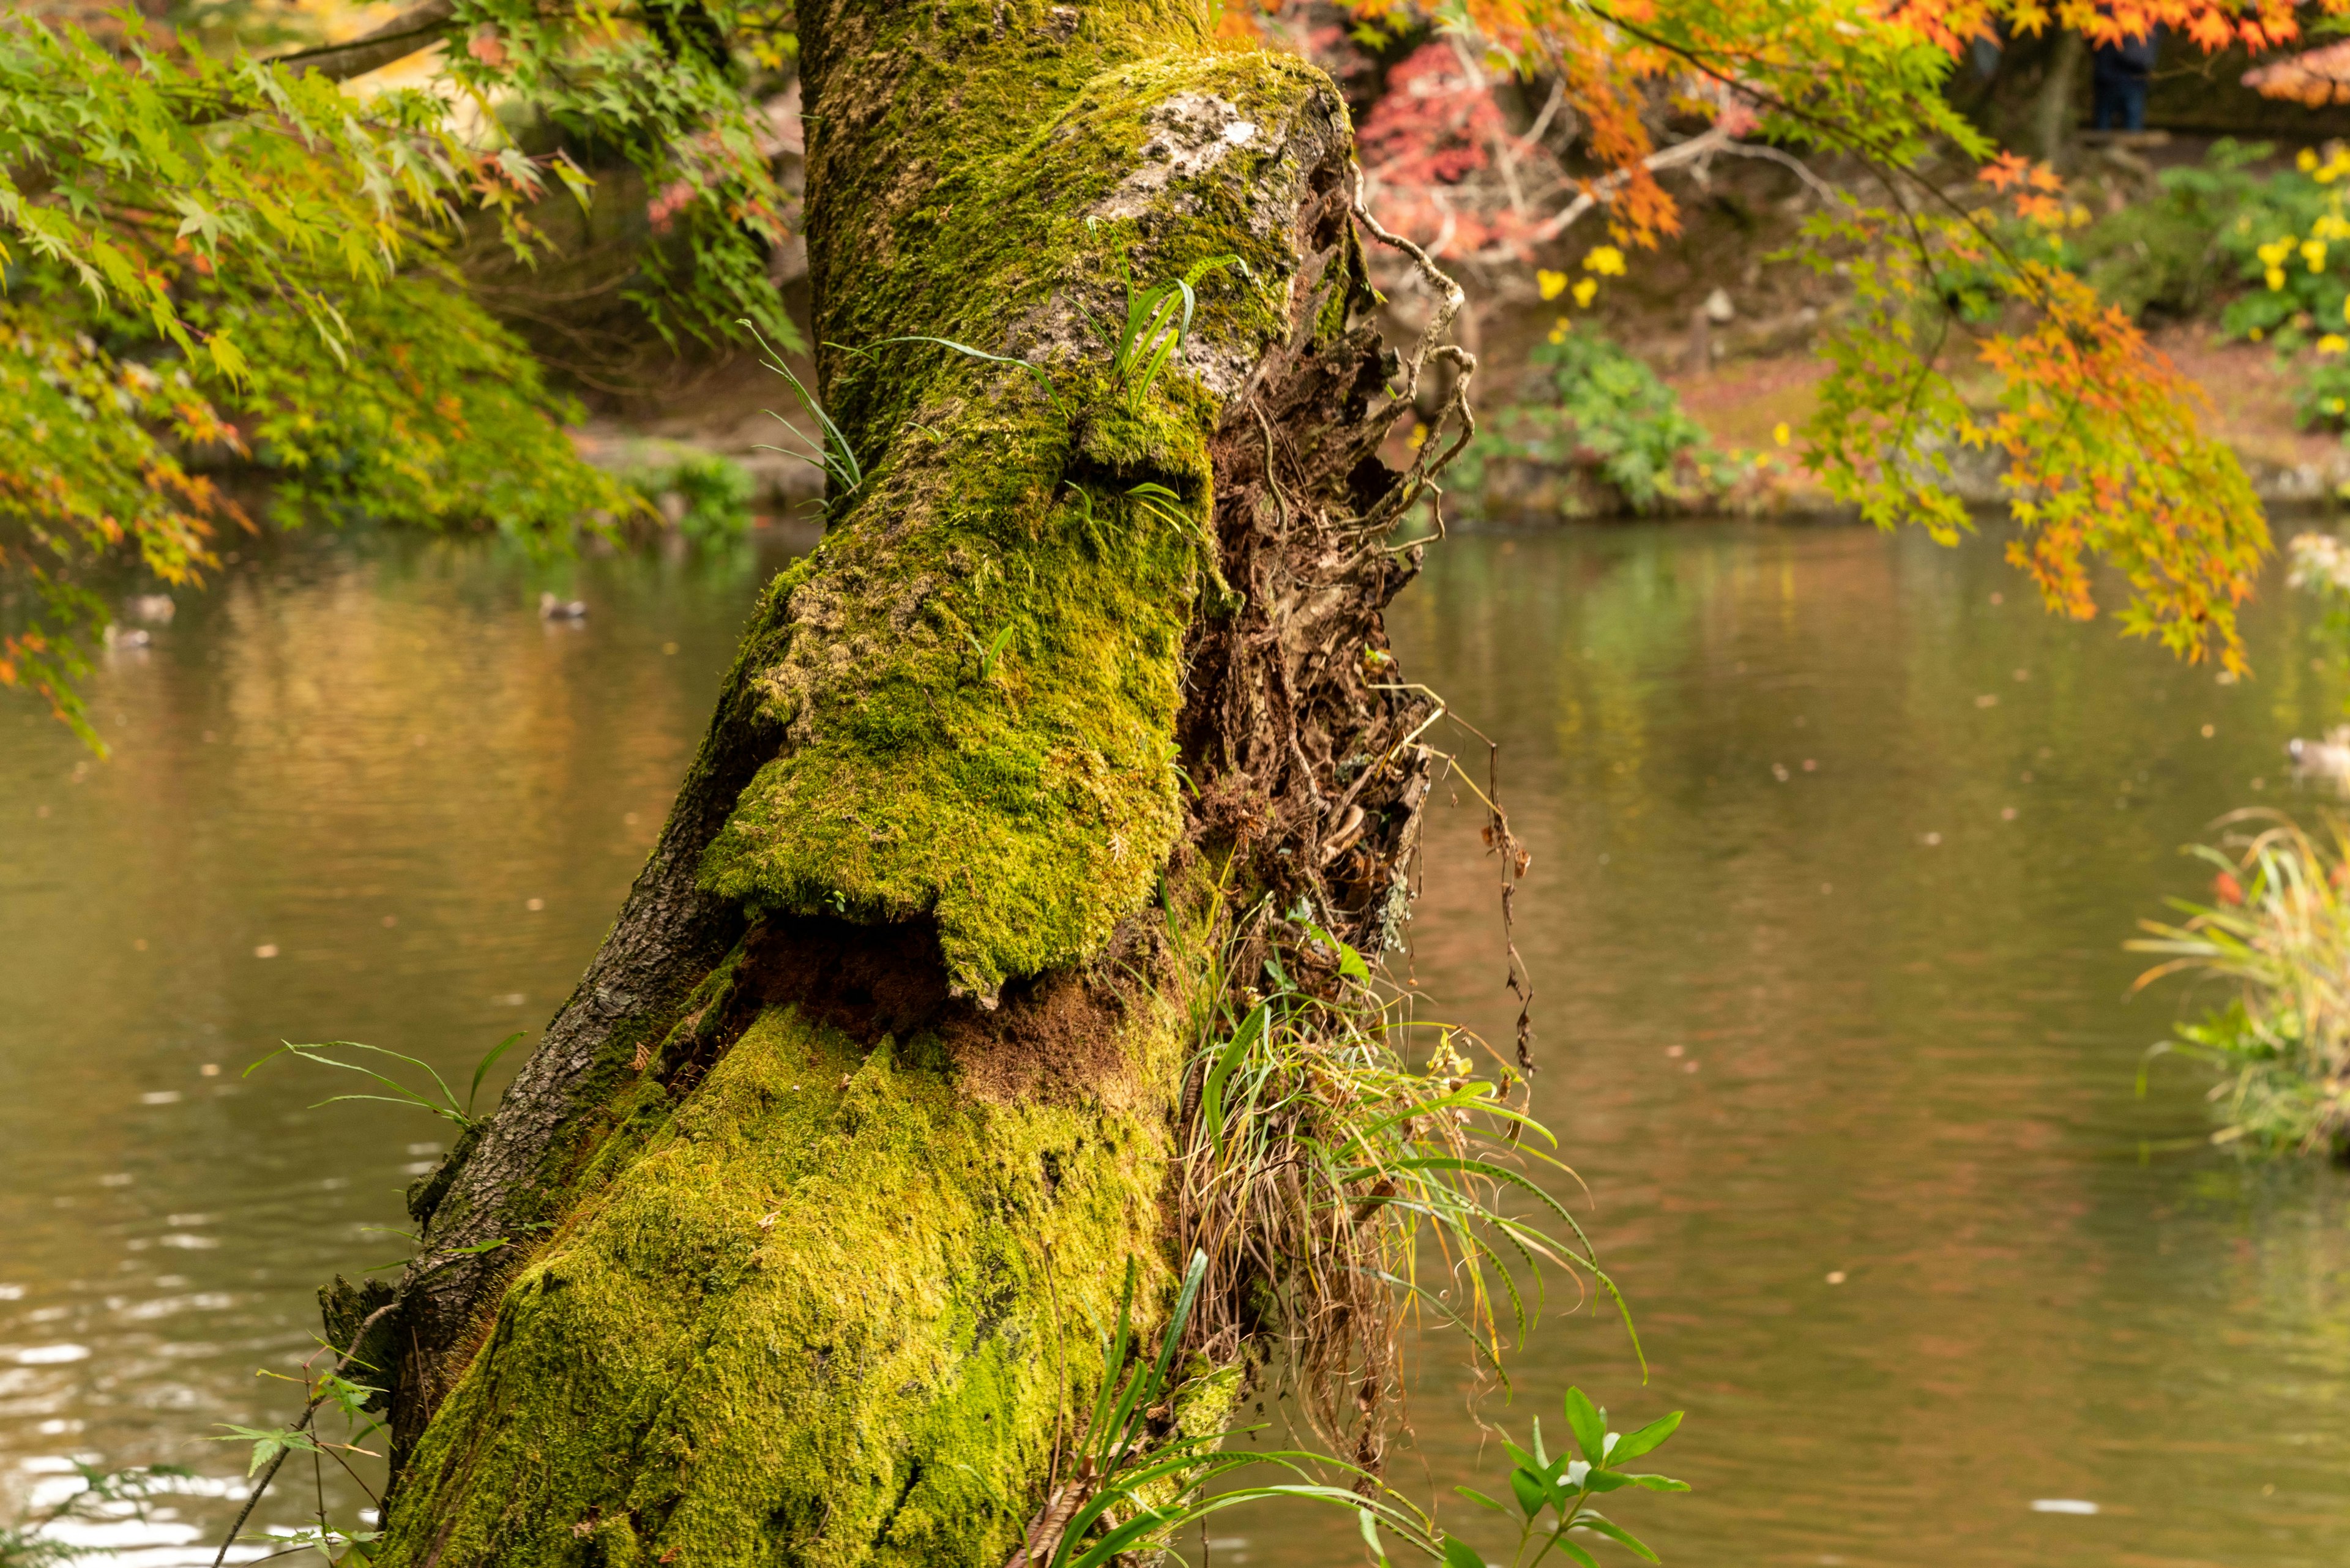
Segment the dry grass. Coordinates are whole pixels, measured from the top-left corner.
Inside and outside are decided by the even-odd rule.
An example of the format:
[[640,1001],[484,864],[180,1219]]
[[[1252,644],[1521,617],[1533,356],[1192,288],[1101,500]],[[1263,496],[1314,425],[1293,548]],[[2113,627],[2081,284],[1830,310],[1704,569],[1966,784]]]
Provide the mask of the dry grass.
[[1315,1433],[1369,1473],[1379,1470],[1396,1377],[1397,1333],[1418,1314],[1460,1328],[1495,1375],[1540,1311],[1546,1264],[1591,1280],[1623,1307],[1574,1217],[1527,1173],[1531,1165],[1573,1176],[1555,1157],[1555,1138],[1507,1098],[1521,1079],[1495,1057],[1491,1076],[1481,1075],[1468,1054],[1492,1054],[1463,1030],[1410,1020],[1406,1002],[1382,990],[1357,951],[1305,919],[1282,919],[1262,906],[1213,947],[1195,1025],[1197,1048],[1185,1077],[1179,1191],[1180,1254],[1204,1254],[1208,1276],[1186,1339],[1218,1363],[1271,1348],[1296,1384]]

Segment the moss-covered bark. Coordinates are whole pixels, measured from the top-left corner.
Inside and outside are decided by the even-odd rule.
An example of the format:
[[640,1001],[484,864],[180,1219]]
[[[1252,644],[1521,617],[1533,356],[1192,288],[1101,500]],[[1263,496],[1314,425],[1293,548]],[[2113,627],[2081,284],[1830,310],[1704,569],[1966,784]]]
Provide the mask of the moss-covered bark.
[[[1081,1386],[1101,1359],[1086,1327],[1115,1318],[1118,1289],[1111,1271],[1066,1266],[1149,1248],[1155,1168],[1164,1158],[1164,1107],[1151,1098],[997,1104],[962,1092],[934,1039],[869,1046],[787,1007],[766,1009],[602,1196],[585,1203],[506,1291],[492,1337],[415,1453],[399,1512],[412,1555],[445,1563],[1001,1563],[1019,1536],[1032,1478],[1047,1461],[1060,1399],[1056,1364],[1073,1355]],[[1128,1042],[1164,1073],[1171,1040],[1162,1020]]]
[[[1171,949],[1164,910],[1213,919],[1201,849],[1240,867],[1225,880],[1372,940],[1393,929],[1426,774],[1378,619],[1417,557],[1384,541],[1398,483],[1375,452],[1395,413],[1352,226],[1348,130],[1337,92],[1295,59],[1213,51],[1194,5],[827,2],[802,9],[809,116],[810,245],[823,395],[867,475],[830,503],[827,541],[764,596],[700,760],[606,950],[492,1123],[414,1195],[429,1245],[403,1282],[387,1563],[1002,1563],[1095,1384],[1125,1257],[1166,1280],[1164,1196],[1192,968]],[[1113,379],[1097,322],[1124,323],[1126,296],[1222,258],[1177,360],[1149,386]]]

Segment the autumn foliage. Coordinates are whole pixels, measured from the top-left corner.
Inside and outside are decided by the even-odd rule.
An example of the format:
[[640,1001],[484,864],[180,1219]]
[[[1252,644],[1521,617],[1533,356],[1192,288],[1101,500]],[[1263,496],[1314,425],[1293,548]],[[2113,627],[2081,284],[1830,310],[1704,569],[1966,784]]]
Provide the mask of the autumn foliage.
[[[2054,173],[2001,152],[1941,90],[1956,57],[1974,42],[2068,28],[2096,43],[2141,36],[2158,26],[2211,51],[2239,44],[2256,52],[2294,42],[2308,12],[2341,13],[2350,2],[2221,4],[2205,0],[1460,0],[1439,36],[1404,58],[1363,127],[1364,167],[1381,206],[1419,240],[1445,254],[1525,260],[1585,216],[1605,226],[1607,254],[1652,246],[1679,229],[1677,204],[1659,175],[1696,158],[1760,144],[1844,171],[1844,194],[1813,219],[1805,260],[1849,278],[1849,306],[1825,348],[1832,368],[1801,457],[1829,489],[1884,527],[1914,521],[1946,537],[1972,524],[1946,486],[1956,445],[1991,448],[2002,455],[2017,535],[2009,551],[2057,612],[2084,618],[2098,611],[2095,561],[2116,567],[2128,587],[2120,623],[2188,658],[2243,665],[2234,617],[2270,545],[2259,504],[2234,458],[2205,431],[2209,411],[2199,389],[2062,263],[2057,245],[2074,213]],[[1556,158],[1506,123],[1481,83],[1511,72],[1551,93],[1549,115],[1574,128],[1571,151]],[[1357,16],[1400,31],[1419,17],[1403,0],[1357,0]],[[1982,170],[1980,186],[1950,181],[1946,153],[1954,151]],[[1554,297],[1572,274],[1542,271],[1542,297]],[[1514,178],[1526,165],[1556,171],[1548,182]]]

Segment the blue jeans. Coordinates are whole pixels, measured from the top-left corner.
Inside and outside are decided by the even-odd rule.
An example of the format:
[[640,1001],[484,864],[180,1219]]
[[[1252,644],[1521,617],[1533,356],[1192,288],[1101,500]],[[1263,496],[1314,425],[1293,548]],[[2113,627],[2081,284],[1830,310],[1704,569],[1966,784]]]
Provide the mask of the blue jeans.
[[2149,82],[2144,77],[2100,76],[2095,80],[2094,128],[2100,130],[2118,130],[2134,131],[2146,130],[2146,107]]

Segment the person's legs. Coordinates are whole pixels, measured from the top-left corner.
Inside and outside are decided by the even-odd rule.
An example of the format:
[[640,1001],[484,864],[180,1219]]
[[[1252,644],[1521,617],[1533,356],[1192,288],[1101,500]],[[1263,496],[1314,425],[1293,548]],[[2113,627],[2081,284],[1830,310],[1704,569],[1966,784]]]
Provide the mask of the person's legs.
[[2143,131],[2146,128],[2146,112],[2149,83],[2145,78],[2128,79],[2121,85],[2122,129],[2132,131]]
[[2094,78],[2094,99],[2093,127],[2100,131],[2116,129],[2116,121],[2120,116],[2121,109],[2114,80],[2101,71]]

